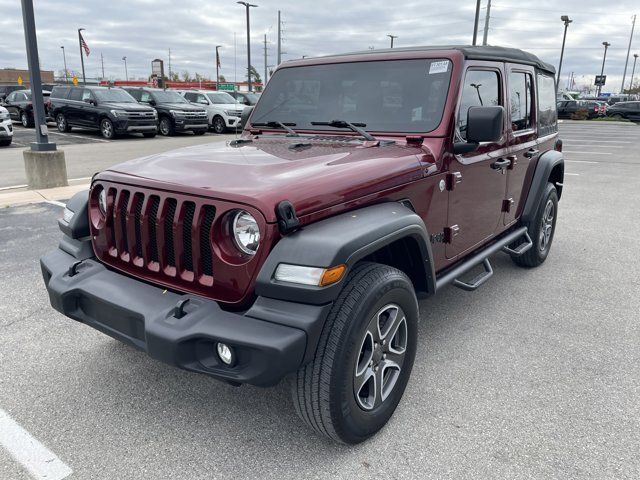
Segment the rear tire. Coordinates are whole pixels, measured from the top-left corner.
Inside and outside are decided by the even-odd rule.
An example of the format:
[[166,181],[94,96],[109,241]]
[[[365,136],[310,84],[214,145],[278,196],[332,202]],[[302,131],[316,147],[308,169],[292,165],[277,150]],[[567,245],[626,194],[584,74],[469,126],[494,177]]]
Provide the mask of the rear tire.
[[29,115],[24,111],[22,111],[20,115],[21,122],[24,128],[30,128],[34,127],[34,120],[33,118],[29,118]]
[[57,129],[61,132],[65,133],[71,131],[71,127],[70,127],[66,118],[64,114],[60,113],[56,115],[56,121]]
[[521,256],[513,256],[512,259],[515,264],[527,268],[532,268],[541,265],[546,259],[549,253],[554,236],[558,210],[558,198],[557,191],[553,183],[547,183],[544,193],[541,198],[535,215],[531,218],[529,222],[524,224],[527,228],[530,236],[533,242],[533,246]]
[[395,410],[403,394],[411,372],[415,356],[417,339],[418,307],[412,283],[404,273],[390,266],[363,262],[355,267],[346,280],[345,284],[326,321],[313,360],[299,369],[292,381],[291,392],[297,413],[312,429],[336,441],[349,444],[359,443],[371,437],[385,425]]

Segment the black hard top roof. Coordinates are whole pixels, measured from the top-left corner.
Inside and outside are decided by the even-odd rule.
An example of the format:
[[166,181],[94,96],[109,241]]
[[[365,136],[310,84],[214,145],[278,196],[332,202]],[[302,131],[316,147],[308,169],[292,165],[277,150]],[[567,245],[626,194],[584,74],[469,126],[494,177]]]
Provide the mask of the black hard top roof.
[[403,47],[388,49],[381,49],[362,51],[336,55],[332,55],[327,57],[339,57],[351,55],[357,55],[406,52],[440,51],[445,50],[453,50],[460,51],[466,59],[494,61],[500,61],[525,64],[534,66],[542,70],[555,74],[555,67],[541,60],[535,55],[519,49],[513,48],[494,46],[449,45],[444,46],[425,46]]

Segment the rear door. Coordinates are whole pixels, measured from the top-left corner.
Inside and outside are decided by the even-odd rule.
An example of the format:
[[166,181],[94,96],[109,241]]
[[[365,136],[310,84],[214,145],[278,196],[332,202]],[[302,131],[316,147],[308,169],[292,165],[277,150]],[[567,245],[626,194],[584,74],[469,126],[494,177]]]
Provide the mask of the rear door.
[[[495,163],[502,160],[507,153],[506,117],[503,135],[497,142],[484,142],[473,152],[455,156],[449,167],[448,182],[449,193],[448,226],[444,236],[449,237],[445,250],[447,258],[453,258],[477,246],[494,235],[498,226],[502,227],[502,203],[506,190],[506,171],[495,168]],[[505,106],[504,73],[502,65],[485,62],[472,62],[466,72],[460,97],[456,123],[455,142],[466,142],[466,126],[468,108],[476,106]]]
[[75,87],[77,88],[72,88],[64,107],[62,108],[62,112],[65,116],[69,125],[78,126],[83,126],[81,118],[82,118],[82,101],[83,93],[85,89],[81,87]]
[[503,220],[504,225],[510,225],[515,219],[516,212],[523,204],[523,188],[527,172],[531,161],[537,159],[538,149],[536,118],[536,103],[534,83],[535,72],[533,67],[519,65],[507,64],[506,68],[508,72],[508,116],[510,125],[509,134],[509,142],[511,163],[507,170],[507,193],[502,208],[505,214]]

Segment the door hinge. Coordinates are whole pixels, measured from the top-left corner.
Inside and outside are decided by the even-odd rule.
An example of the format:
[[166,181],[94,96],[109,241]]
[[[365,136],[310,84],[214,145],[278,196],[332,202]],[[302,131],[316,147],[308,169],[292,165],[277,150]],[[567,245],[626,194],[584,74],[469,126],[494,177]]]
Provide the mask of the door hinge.
[[461,172],[451,172],[453,173],[448,173],[446,177],[446,184],[447,190],[451,191],[454,190],[456,184],[460,183],[462,180],[462,176]]
[[515,203],[513,198],[507,198],[509,199],[504,199],[502,202],[502,212],[508,213],[512,210],[511,209],[514,204]]
[[454,238],[459,234],[460,230],[460,229],[458,225],[454,225],[449,227],[445,227],[444,232],[444,243],[452,244]]

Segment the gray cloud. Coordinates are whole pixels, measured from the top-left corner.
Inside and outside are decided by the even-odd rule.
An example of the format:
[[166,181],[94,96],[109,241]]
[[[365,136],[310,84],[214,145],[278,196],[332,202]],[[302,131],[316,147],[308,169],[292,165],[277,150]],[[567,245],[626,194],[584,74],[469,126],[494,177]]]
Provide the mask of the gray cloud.
[[[123,58],[126,54],[130,78],[148,77],[152,58],[162,58],[166,61],[171,47],[173,70],[215,76],[215,44],[221,45],[222,73],[229,79],[243,79],[246,68],[246,38],[244,9],[233,0],[183,0],[179,2],[168,0],[34,0],[41,62],[44,69],[62,70],[61,44],[65,46],[69,68],[79,70],[77,28],[86,27],[85,38],[91,49],[91,56],[86,60],[87,76],[100,76],[100,53],[103,57],[107,77],[124,78]],[[289,0],[256,0],[260,7],[252,9],[252,62],[262,75],[264,67],[264,35],[267,35],[268,66],[276,63],[277,10],[281,9],[284,25],[283,59],[388,47],[387,33],[398,35],[396,46],[439,44],[468,44],[471,40],[475,1],[449,2],[398,0],[394,2],[375,0],[364,2]],[[609,76],[607,90],[618,91],[622,75],[633,13],[640,13],[637,0],[617,0],[606,5],[597,0],[569,1],[545,0],[526,4],[513,0],[500,0],[492,5],[489,39],[490,44],[516,47],[531,51],[547,61],[558,65],[563,26],[559,15],[568,14],[575,20],[569,27],[561,85],[573,71],[580,83],[592,82],[601,65],[604,40],[611,42],[605,71]],[[0,67],[27,67],[20,4],[17,0],[0,0],[2,43],[0,50]],[[640,40],[635,40],[631,52],[640,53]],[[636,34],[640,35],[640,18]]]

